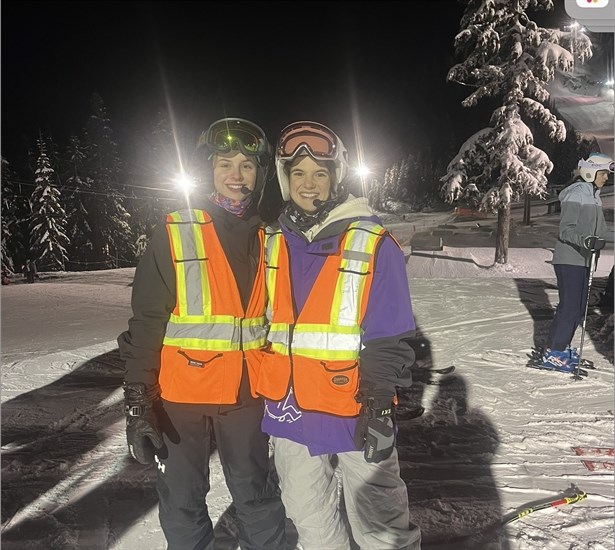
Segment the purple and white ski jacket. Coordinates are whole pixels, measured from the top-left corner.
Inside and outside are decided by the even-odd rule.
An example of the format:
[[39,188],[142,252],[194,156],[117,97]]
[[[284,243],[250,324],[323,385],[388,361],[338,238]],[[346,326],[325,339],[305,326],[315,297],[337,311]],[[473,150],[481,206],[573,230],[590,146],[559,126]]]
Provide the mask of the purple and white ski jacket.
[[[396,385],[401,385],[402,371],[412,365],[415,357],[413,349],[405,339],[413,336],[416,327],[412,308],[403,252],[391,237],[386,236],[376,252],[375,270],[363,327],[363,347],[360,353],[360,389],[362,393],[380,398],[394,398]],[[332,211],[311,241],[281,215],[279,222],[289,248],[293,296],[298,312],[303,307],[312,286],[327,256],[337,250],[341,234],[351,222],[363,219],[381,223],[368,208],[365,199],[350,197],[347,201]],[[322,413],[303,411],[297,406],[291,389],[285,399],[279,402],[265,400],[265,412],[262,424],[263,431],[272,436],[289,439],[306,446],[312,456],[357,450],[353,440],[357,418],[344,418]]]

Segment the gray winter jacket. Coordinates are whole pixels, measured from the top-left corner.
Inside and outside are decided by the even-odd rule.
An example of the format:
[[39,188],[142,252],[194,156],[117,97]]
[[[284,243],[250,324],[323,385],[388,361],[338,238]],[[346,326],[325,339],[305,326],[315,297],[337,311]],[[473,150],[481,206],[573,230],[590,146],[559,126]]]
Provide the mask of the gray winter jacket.
[[558,241],[554,250],[552,264],[562,264],[584,266],[589,266],[590,251],[584,248],[583,243],[584,238],[591,235],[596,235],[604,239],[608,242],[613,242],[613,230],[608,228],[605,221],[599,189],[592,184],[581,180],[577,180],[561,191],[559,197],[561,204],[561,212]]

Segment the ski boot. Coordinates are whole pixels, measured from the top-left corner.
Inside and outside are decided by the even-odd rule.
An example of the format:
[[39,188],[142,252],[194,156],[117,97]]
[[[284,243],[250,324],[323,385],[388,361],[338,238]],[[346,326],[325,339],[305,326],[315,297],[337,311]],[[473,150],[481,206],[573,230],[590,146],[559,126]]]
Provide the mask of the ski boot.
[[574,373],[578,365],[578,355],[574,356],[571,350],[567,348],[568,349],[562,351],[558,350],[552,350],[547,348],[543,357],[542,368],[549,370],[554,370],[567,373]]
[[[568,345],[565,351],[570,353],[571,358],[575,365],[579,364],[579,355],[576,347],[572,347]],[[595,369],[593,361],[583,358],[581,361],[580,366],[586,368],[591,369]]]

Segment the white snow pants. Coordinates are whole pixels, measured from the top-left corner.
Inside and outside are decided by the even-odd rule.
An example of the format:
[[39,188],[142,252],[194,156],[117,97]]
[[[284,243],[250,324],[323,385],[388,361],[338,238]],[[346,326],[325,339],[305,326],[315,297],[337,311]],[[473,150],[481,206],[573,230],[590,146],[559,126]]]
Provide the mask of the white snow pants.
[[[406,485],[400,476],[397,451],[395,449],[391,457],[379,463],[366,463],[361,450],[337,454],[338,462],[337,469],[341,476],[342,492],[347,516],[354,540],[362,550],[420,550],[421,538],[420,528],[410,523]],[[310,456],[307,447],[287,439],[272,437],[275,464],[280,484],[281,496],[287,515],[293,522],[297,530],[300,548],[304,550],[349,550],[351,546],[340,508],[340,496],[335,468],[331,463],[331,455]]]

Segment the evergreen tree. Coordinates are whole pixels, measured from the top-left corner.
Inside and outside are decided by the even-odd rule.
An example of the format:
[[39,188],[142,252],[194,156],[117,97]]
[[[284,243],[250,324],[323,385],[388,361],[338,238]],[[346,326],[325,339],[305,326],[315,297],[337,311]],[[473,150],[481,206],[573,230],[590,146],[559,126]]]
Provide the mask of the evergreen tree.
[[13,273],[16,271],[16,266],[18,266],[19,256],[23,256],[23,248],[22,244],[24,236],[21,227],[25,219],[25,202],[22,196],[20,196],[16,182],[18,178],[11,168],[9,161],[2,157],[0,175],[1,173],[2,205],[1,228],[1,257],[2,267]]
[[380,207],[382,211],[395,213],[399,213],[407,207],[402,203],[408,200],[408,184],[410,169],[407,157],[395,163],[385,170],[384,180],[380,187]]
[[[552,171],[549,175],[549,187],[553,187],[560,188],[572,182],[574,178],[574,173],[577,168],[579,159],[586,158],[592,152],[599,152],[600,148],[596,138],[589,138],[577,133],[570,124],[566,123],[566,137],[564,141],[560,142],[556,142],[546,143],[544,149],[553,163],[554,167]],[[541,128],[539,128],[536,134],[541,134]]]
[[65,213],[60,203],[60,192],[55,181],[55,171],[47,154],[47,146],[44,139],[40,138],[38,142],[39,153],[35,173],[35,188],[30,199],[31,212],[30,225],[30,248],[33,255],[31,259],[36,260],[39,265],[51,270],[64,270],[68,240],[65,231]]
[[116,267],[119,259],[133,258],[134,252],[132,233],[128,222],[130,217],[124,206],[125,191],[120,181],[120,162],[110,123],[103,100],[98,94],[93,94],[91,103],[92,113],[86,125],[85,138],[87,155],[84,160],[82,180],[87,182],[88,194],[84,194],[82,200],[87,213],[88,227],[85,234],[87,241],[92,243],[92,251],[88,258],[90,264],[87,269],[96,269],[106,267]]
[[422,211],[428,208],[432,208],[439,202],[439,197],[438,186],[433,184],[445,170],[445,166],[441,158],[433,154],[432,149],[426,149],[418,152],[416,155],[409,155],[408,159],[409,167],[409,176],[408,180],[409,190],[409,196],[408,198],[414,211]]
[[544,151],[535,146],[530,124],[542,124],[551,140],[564,141],[566,133],[564,123],[543,105],[550,97],[546,85],[555,78],[556,70],[573,71],[575,56],[582,62],[592,56],[591,41],[582,33],[551,30],[539,27],[525,12],[529,8],[552,10],[552,0],[514,0],[503,2],[469,0],[461,20],[461,30],[455,39],[455,51],[464,61],[451,67],[447,80],[470,86],[475,89],[461,104],[466,107],[474,106],[483,98],[499,99],[502,104],[493,111],[489,125],[469,138],[449,164],[445,175],[441,177],[441,192],[447,202],[453,203],[461,199],[479,200],[481,209],[499,213],[496,240],[495,263],[507,263],[511,202],[523,195],[545,196],[548,175],[554,166]]
[[370,183],[368,184],[367,191],[368,204],[376,211],[383,211],[384,207],[384,201],[383,184],[380,180],[376,178],[372,178]]
[[65,200],[66,222],[67,232],[70,242],[68,257],[71,258],[71,267],[78,268],[87,264],[88,258],[93,259],[94,244],[91,239],[94,229],[90,222],[87,201],[88,196],[92,191],[92,179],[84,175],[87,152],[77,135],[70,135],[69,141],[63,161],[63,179],[65,183],[63,190],[63,196]]
[[[128,175],[134,190],[131,200],[126,203],[131,216],[131,227],[134,238],[135,254],[136,259],[141,256],[151,237],[155,226],[164,223],[165,215],[179,206],[178,195],[173,181],[182,168],[182,159],[178,159],[177,139],[165,111],[159,111],[150,126],[149,132],[144,132],[144,138],[138,142],[135,152],[130,157],[136,159]],[[189,170],[195,167],[189,166]]]

